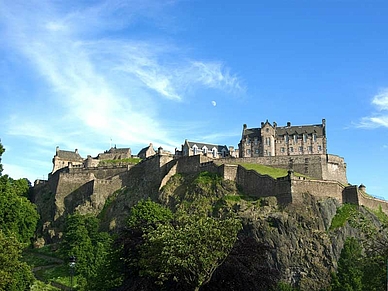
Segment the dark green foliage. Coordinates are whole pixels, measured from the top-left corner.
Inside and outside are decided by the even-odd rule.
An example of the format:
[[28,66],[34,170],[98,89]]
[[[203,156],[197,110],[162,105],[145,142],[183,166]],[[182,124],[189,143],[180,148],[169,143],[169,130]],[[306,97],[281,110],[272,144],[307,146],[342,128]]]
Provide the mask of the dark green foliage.
[[[149,200],[140,202],[132,208],[129,219],[129,228],[123,232],[117,241],[121,248],[127,270],[126,277],[127,285],[136,286],[148,286],[146,290],[165,288],[172,290],[196,290],[209,281],[214,271],[223,261],[227,256],[235,242],[237,233],[241,226],[240,221],[232,217],[219,219],[202,215],[202,211],[194,212],[189,214],[185,211],[181,210],[173,215],[171,211],[156,203]],[[152,282],[162,285],[157,287]],[[134,289],[122,289],[126,290],[136,290]]]
[[34,279],[32,274],[31,269],[25,262],[21,262],[22,245],[16,237],[10,236],[6,236],[0,229],[0,291],[19,291],[28,290],[28,288],[32,283]]
[[138,204],[131,208],[130,214],[128,220],[128,227],[135,227],[141,225],[147,225],[152,224],[158,222],[164,222],[172,219],[173,216],[171,211],[157,203],[153,202],[149,199],[138,202]]
[[39,218],[36,208],[26,197],[29,189],[29,185],[27,179],[14,180],[6,175],[0,177],[0,229],[7,235],[15,235],[19,241],[25,243],[29,243],[31,238],[32,238]]
[[340,258],[338,262],[338,269],[336,274],[333,273],[331,287],[332,285],[332,291],[359,291],[363,290],[362,279],[363,274],[362,271],[361,254],[362,250],[361,245],[356,238],[349,237],[345,242]]
[[267,258],[268,254],[271,249],[269,246],[260,243],[248,234],[240,233],[236,242],[231,251],[223,263],[215,271],[209,283],[202,287],[201,290],[206,291],[242,290],[246,291],[269,290],[275,290],[276,283],[279,279],[280,274],[279,270],[272,268],[268,265]]
[[335,229],[344,226],[347,221],[356,215],[357,215],[358,211],[358,206],[354,204],[344,204],[339,208],[338,208],[337,212],[333,219],[332,220],[331,224],[330,229]]
[[2,161],[1,157],[5,150],[2,144],[1,143],[1,139],[0,141],[0,178],[2,175],[3,167],[1,163],[1,159]]
[[[83,277],[86,285],[82,289],[91,290],[95,290],[98,277],[99,271],[106,262],[111,242],[110,236],[106,233],[98,231],[99,227],[99,220],[95,217],[91,215],[81,215],[77,213],[76,214],[70,215],[66,218],[66,226],[63,241],[61,244],[61,250],[64,260],[68,261],[70,256],[76,256],[76,273]],[[82,279],[78,281],[82,282]]]

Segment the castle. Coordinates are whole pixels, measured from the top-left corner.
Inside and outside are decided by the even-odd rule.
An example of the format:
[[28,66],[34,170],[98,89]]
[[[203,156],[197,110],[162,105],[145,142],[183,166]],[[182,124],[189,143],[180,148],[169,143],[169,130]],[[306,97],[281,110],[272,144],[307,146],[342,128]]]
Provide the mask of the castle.
[[[123,187],[132,188],[145,193],[158,193],[171,177],[177,173],[192,174],[207,171],[219,174],[225,179],[235,181],[246,195],[253,197],[275,196],[280,204],[298,203],[305,192],[318,197],[333,197],[342,203],[352,203],[376,209],[380,208],[388,215],[388,202],[373,198],[365,193],[365,186],[358,187],[347,183],[346,166],[343,158],[335,155],[327,154],[326,130],[325,119],[321,125],[293,126],[289,123],[284,127],[277,127],[276,123],[271,124],[267,122],[261,124],[261,128],[248,128],[244,124],[241,140],[237,151],[232,147],[196,142],[185,141],[180,151],[176,149],[174,154],[159,148],[155,150],[152,144],[140,151],[138,155],[142,157],[137,164],[127,159],[133,157],[130,147],[121,149],[114,147],[94,158],[90,156],[83,160],[76,149],[74,152],[61,150],[57,147],[53,162],[53,169],[47,181],[35,180],[33,200],[37,205],[43,221],[41,232],[55,241],[61,234],[60,223],[68,213],[72,213],[77,210],[83,213],[99,213],[110,195]],[[277,179],[244,168],[243,164],[260,164],[288,170],[288,174]],[[102,163],[114,160],[119,163]],[[299,173],[304,175],[297,175],[293,173]]]

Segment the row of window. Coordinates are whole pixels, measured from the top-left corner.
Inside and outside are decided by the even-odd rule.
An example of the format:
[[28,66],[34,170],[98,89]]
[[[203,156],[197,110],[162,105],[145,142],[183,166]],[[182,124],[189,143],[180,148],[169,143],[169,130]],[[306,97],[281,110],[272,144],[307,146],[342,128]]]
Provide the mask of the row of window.
[[[312,153],[313,151],[313,147],[309,145],[307,149],[309,153]],[[264,156],[271,156],[271,152],[264,150]],[[320,152],[322,151],[322,146],[320,145],[317,146],[317,151]],[[301,145],[299,148],[298,146],[298,151],[301,153],[303,153],[303,148]],[[289,147],[289,152],[292,153],[294,152],[294,147]],[[281,153],[285,153],[286,149],[283,147],[280,148]],[[255,154],[260,154],[260,150],[259,149],[255,149]],[[251,154],[251,150],[249,149],[246,150],[247,155],[249,155]]]
[[[303,142],[307,142],[309,136],[308,134],[304,134],[301,136],[295,134],[291,136],[294,143],[297,143],[299,138],[303,139]],[[271,146],[271,139],[270,137],[266,137],[264,141],[265,145]],[[311,138],[314,143],[315,142],[317,141],[317,136],[315,133],[311,135]],[[288,135],[284,135],[284,142],[287,143],[289,142],[290,136]],[[250,145],[251,143],[251,139],[248,138],[246,141],[246,145]],[[254,141],[254,145],[258,145],[259,142],[257,138],[255,138]]]

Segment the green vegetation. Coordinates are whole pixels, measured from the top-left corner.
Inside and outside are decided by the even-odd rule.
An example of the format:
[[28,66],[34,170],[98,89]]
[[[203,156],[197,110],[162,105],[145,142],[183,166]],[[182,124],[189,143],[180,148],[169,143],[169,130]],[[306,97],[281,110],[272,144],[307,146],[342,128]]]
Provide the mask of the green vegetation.
[[[248,170],[253,170],[257,172],[262,175],[267,175],[275,179],[280,177],[284,177],[288,175],[288,170],[285,169],[272,167],[259,164],[255,164],[243,163],[240,165],[242,166]],[[308,178],[310,178],[302,174],[295,172],[294,173],[295,176]]]
[[34,282],[33,275],[30,268],[26,263],[21,261],[22,250],[23,246],[22,245],[15,236],[5,235],[0,229],[0,291],[13,291],[26,290],[30,284]]
[[[2,175],[2,166],[0,162],[0,290],[14,291],[25,290],[33,283],[34,279],[31,269],[26,262],[22,262],[22,251],[25,246],[29,244],[37,225],[38,215],[35,206],[27,199],[30,186],[29,180],[25,179],[14,180],[6,175]],[[0,142],[0,159],[5,150]]]
[[[76,213],[66,218],[66,226],[63,240],[61,244],[60,250],[63,255],[63,259],[67,261],[69,257],[74,256],[76,257],[76,269],[78,276],[78,285],[81,290],[95,290],[99,285],[99,274],[104,267],[112,240],[108,234],[104,232],[99,232],[99,220],[95,217],[91,215],[83,215]],[[69,267],[58,268],[59,274],[69,273]]]
[[44,283],[44,282],[37,280],[36,279],[32,285],[31,284],[30,291],[56,291],[61,290],[51,285],[47,284]]
[[344,204],[339,208],[337,210],[337,214],[333,217],[330,228],[331,230],[344,226],[347,221],[356,215],[357,215],[358,211],[358,206],[354,204]]
[[388,215],[382,211],[382,209],[381,205],[379,205],[379,209],[377,210],[371,210],[377,217],[381,222],[388,225]]
[[[200,215],[204,212],[200,210],[195,214],[189,214],[185,211],[177,211],[173,216],[169,210],[154,202],[149,200],[140,202],[132,208],[128,221],[132,231],[132,235],[127,237],[123,250],[127,249],[128,259],[128,266],[141,277],[151,277],[157,284],[164,285],[174,281],[181,286],[186,286],[186,290],[197,290],[211,279],[212,274],[227,256],[236,241],[238,231],[241,227],[240,221],[232,217],[221,219]],[[133,233],[139,233],[142,239],[140,242],[134,237]]]
[[98,165],[99,166],[115,165],[120,164],[136,164],[140,162],[142,160],[139,158],[124,158],[126,159],[122,159],[104,160],[100,161]]

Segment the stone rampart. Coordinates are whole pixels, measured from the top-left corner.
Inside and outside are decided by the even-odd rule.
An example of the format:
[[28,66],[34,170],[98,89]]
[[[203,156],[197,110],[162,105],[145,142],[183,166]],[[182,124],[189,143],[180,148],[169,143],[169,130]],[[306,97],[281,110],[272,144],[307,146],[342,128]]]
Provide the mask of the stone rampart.
[[267,175],[262,175],[253,170],[247,170],[239,165],[237,171],[237,177],[236,181],[242,188],[245,193],[250,196],[255,197],[259,197],[276,196],[277,191],[276,179],[273,178]]
[[293,177],[291,183],[292,191],[293,195],[296,194],[308,193],[314,196],[322,198],[327,197],[331,197],[335,198],[342,203],[342,194],[345,187],[342,184],[335,181],[313,180],[309,180],[296,177]]
[[127,171],[132,167],[135,165],[108,165],[110,166],[91,167],[87,168],[81,167],[75,167],[67,168],[67,172],[75,177],[81,175],[88,174],[92,174],[98,179],[105,179],[119,174]]
[[346,167],[346,162],[345,164],[344,159],[338,156],[334,155],[326,155],[326,159],[322,159],[323,164],[322,179],[325,180],[333,180],[338,181],[344,184],[345,185],[347,184]]
[[231,158],[220,159],[214,162],[218,164],[242,164],[246,163],[251,164],[260,164],[273,167],[287,169],[287,170],[291,169],[296,172],[303,174],[312,178],[326,180],[334,180],[345,184],[347,183],[346,172],[346,165],[342,157],[331,155],[295,155],[291,156],[281,156],[259,157]]
[[358,198],[358,204],[369,208],[375,210],[379,210],[381,207],[381,209],[384,213],[388,215],[388,202],[380,199],[370,197],[366,195],[363,191],[357,190]]

